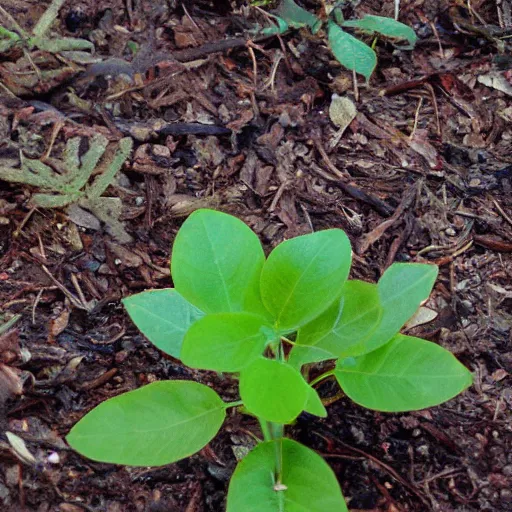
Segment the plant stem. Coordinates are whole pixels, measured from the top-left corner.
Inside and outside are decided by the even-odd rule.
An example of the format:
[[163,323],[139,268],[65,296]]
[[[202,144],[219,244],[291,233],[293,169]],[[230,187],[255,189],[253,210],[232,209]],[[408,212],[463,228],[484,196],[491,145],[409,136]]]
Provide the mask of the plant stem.
[[242,400],[238,400],[238,401],[229,402],[225,402],[224,404],[224,408],[227,409],[227,408],[236,407],[244,404]]
[[265,441],[274,441],[275,453],[275,483],[282,483],[282,439],[284,435],[284,424],[269,422],[261,418],[258,418]]
[[313,386],[325,379],[333,375],[334,375],[334,370],[331,370],[327,372],[323,374],[322,374],[309,383],[310,386]]
[[294,346],[296,345],[296,343],[287,338],[283,336],[281,338],[282,341],[291,345]]
[[270,441],[273,439],[272,438],[269,427],[269,422],[263,419],[258,417],[258,422],[259,420],[261,430],[265,441]]
[[29,35],[17,22],[7,11],[0,6],[0,13],[4,18],[10,22],[12,26],[19,34],[22,38],[26,39],[30,36]]
[[281,362],[282,362],[285,360],[283,348],[282,343],[282,341],[280,340],[277,347],[277,360]]

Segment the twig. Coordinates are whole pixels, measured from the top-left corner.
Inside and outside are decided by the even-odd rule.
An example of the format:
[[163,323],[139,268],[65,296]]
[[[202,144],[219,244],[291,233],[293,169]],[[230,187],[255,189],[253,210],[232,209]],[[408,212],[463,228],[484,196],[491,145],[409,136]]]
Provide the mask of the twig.
[[268,36],[264,36],[251,40],[243,38],[234,38],[221,40],[205,44],[196,48],[189,48],[176,51],[171,54],[171,57],[175,59],[179,62],[186,62],[196,60],[211,54],[221,52],[232,49],[246,46],[250,40],[253,43],[258,43],[266,41],[275,36],[273,34]]
[[248,52],[251,58],[253,70],[253,84],[255,89],[257,88],[257,84],[258,70],[256,57],[254,51],[253,47],[248,45]]
[[414,120],[413,128],[409,137],[412,140],[414,137],[417,127],[419,120],[420,111],[423,104],[423,98],[424,97],[420,96],[416,110]]
[[[416,489],[414,485],[398,474],[396,470],[372,455],[367,453],[364,451],[346,444],[338,439],[337,438],[336,443],[341,445],[344,448],[350,451],[358,454],[370,460],[385,470],[393,478],[402,485],[408,489],[424,503],[427,503],[423,495]],[[332,454],[328,453],[323,455],[330,458],[336,458],[341,456],[341,454]],[[314,431],[312,432],[314,434],[328,442],[330,441],[322,435]]]
[[333,163],[327,154],[321,143],[320,139],[318,137],[314,137],[315,146],[320,154],[324,162],[329,169],[334,175],[340,179],[345,180],[351,180],[352,177],[346,172],[339,170]]
[[499,212],[508,223],[512,225],[512,220],[505,212],[501,207],[497,201],[492,197],[490,197],[491,200],[494,204]]
[[69,299],[73,305],[79,309],[85,310],[89,310],[83,305],[79,299],[66,289],[64,285],[63,285],[54,277],[46,266],[42,265],[42,269],[55,284]]
[[360,243],[357,251],[359,255],[363,255],[371,245],[380,239],[389,228],[393,226],[412,202],[416,194],[417,188],[416,184],[410,187],[405,193],[400,204],[399,205],[392,216],[387,220],[382,223],[370,232],[363,236]]
[[317,164],[312,164],[310,168],[312,170],[323,178],[339,188],[355,199],[363,202],[371,206],[381,215],[388,218],[393,212],[393,208],[383,201],[376,197],[371,195],[357,187],[354,183],[348,183],[331,175],[322,169]]

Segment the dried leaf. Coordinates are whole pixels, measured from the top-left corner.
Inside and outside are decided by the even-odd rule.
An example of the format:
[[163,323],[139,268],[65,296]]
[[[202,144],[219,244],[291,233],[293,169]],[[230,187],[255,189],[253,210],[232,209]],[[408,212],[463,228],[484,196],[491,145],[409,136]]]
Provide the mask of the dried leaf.
[[409,330],[413,328],[430,322],[437,318],[438,314],[437,312],[429,308],[425,307],[420,307],[418,310],[405,325],[405,329]]
[[332,122],[340,129],[340,136],[355,118],[357,114],[357,109],[353,102],[347,97],[341,97],[333,93],[329,110],[329,115]]
[[11,446],[16,456],[24,463],[31,465],[35,465],[36,461],[35,457],[30,453],[23,439],[9,431],[6,431],[5,434],[9,443]]

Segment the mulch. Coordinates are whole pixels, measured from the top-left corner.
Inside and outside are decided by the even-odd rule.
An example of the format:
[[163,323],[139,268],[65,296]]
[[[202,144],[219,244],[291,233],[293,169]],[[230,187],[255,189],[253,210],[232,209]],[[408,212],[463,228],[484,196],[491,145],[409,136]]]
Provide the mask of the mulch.
[[[134,151],[104,195],[122,199],[122,234],[81,208],[42,209],[31,206],[34,187],[0,181],[0,325],[12,319],[13,327],[0,334],[0,429],[19,436],[27,451],[14,447],[0,434],[0,509],[13,511],[106,512],[216,512],[223,510],[228,482],[240,454],[258,428],[250,418],[231,416],[212,443],[192,458],[162,468],[130,468],[92,462],[71,451],[63,439],[75,422],[101,401],[155,380],[191,378],[216,387],[224,399],[236,399],[236,388],[227,377],[191,370],[151,346],[129,321],[119,299],[144,289],[171,287],[169,264],[172,242],[184,218],[198,208],[214,208],[239,216],[259,235],[267,251],[286,238],[330,227],[344,228],[354,247],[352,277],[375,282],[392,262],[431,262],[440,266],[440,276],[426,307],[437,313],[432,321],[409,326],[407,332],[436,342],[453,352],[474,374],[475,386],[446,404],[424,411],[389,415],[365,410],[348,401],[328,380],[318,389],[331,403],[326,420],[302,414],[288,433],[323,455],[336,473],[352,512],[440,511],[444,512],[509,511],[512,507],[512,77],[510,3],[481,0],[470,2],[402,0],[400,20],[414,27],[420,39],[412,52],[378,41],[378,68],[368,86],[338,65],[321,36],[298,30],[279,36],[251,39],[250,29],[265,17],[247,2],[205,1],[170,2],[81,0],[64,4],[56,26],[61,36],[91,39],[102,62],[80,67],[40,51],[32,54],[33,64],[53,73],[44,83],[26,84],[34,69],[19,49],[0,56],[0,166],[18,165],[21,151],[29,158],[59,157],[69,137],[82,136],[84,149],[93,133],[101,133],[113,142],[128,134],[136,141]],[[36,23],[46,6],[30,0],[6,0],[1,5],[27,30]],[[352,99],[358,113],[342,135],[330,119],[329,108],[333,93]],[[394,1],[344,2],[345,16],[369,13],[393,16]],[[142,51],[132,60],[127,42],[136,42]],[[317,13],[322,2],[298,2]]]

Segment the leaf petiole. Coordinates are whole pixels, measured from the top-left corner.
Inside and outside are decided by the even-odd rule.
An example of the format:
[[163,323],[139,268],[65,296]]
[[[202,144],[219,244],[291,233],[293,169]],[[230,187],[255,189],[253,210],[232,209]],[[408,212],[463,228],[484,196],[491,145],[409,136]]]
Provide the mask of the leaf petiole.
[[233,407],[237,407],[243,405],[243,401],[241,400],[236,400],[238,401],[228,402],[224,402],[224,409],[227,409]]
[[335,375],[334,370],[332,370],[320,375],[314,379],[308,384],[313,387],[314,386],[323,380]]

